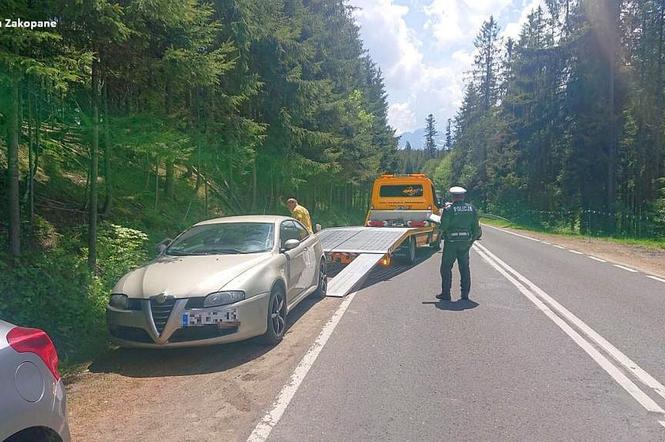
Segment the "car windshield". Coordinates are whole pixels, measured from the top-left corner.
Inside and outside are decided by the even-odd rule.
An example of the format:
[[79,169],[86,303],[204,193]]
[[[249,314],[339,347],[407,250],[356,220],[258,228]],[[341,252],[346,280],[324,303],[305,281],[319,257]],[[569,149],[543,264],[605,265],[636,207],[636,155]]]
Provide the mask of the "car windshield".
[[184,232],[168,247],[165,253],[173,256],[196,255],[234,254],[242,254],[266,252],[272,249],[274,244],[274,225],[270,223],[218,223],[195,226]]

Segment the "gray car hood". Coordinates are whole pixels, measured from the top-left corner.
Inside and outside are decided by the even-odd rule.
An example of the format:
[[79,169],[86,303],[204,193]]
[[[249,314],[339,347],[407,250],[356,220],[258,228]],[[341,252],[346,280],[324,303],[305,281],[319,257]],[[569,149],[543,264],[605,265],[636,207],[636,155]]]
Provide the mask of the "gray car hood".
[[154,261],[127,274],[114,287],[113,293],[121,293],[133,298],[147,298],[162,293],[180,298],[203,296],[222,288],[228,283],[245,272],[271,258],[271,253],[262,253],[258,254],[234,255],[184,256],[163,256]]

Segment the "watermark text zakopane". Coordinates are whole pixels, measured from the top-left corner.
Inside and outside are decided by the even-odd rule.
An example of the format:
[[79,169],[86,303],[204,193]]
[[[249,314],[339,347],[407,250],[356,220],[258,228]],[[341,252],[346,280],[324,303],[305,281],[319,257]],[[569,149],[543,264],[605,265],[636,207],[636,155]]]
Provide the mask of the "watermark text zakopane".
[[57,28],[57,21],[53,20],[29,20],[6,18],[4,19],[0,19],[0,28],[20,28],[33,30],[36,29],[42,29]]

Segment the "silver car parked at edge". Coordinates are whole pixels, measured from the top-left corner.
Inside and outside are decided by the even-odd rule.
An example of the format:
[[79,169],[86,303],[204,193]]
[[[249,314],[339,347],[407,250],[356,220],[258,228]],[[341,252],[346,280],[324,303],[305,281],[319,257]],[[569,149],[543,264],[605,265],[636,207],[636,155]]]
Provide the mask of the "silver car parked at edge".
[[240,216],[220,218],[201,222],[182,233],[174,241],[166,240],[160,245],[161,253],[154,261],[127,274],[114,287],[107,309],[107,320],[111,338],[120,346],[157,348],[192,346],[235,342],[262,335],[267,343],[276,344],[282,339],[286,326],[286,315],[301,301],[314,291],[325,296],[327,285],[324,252],[317,236],[309,233],[296,219],[280,216]]
[[67,420],[65,390],[58,371],[58,358],[54,345],[46,333],[39,329],[18,327],[0,320],[0,440],[13,442],[24,441],[70,441],[70,435]]

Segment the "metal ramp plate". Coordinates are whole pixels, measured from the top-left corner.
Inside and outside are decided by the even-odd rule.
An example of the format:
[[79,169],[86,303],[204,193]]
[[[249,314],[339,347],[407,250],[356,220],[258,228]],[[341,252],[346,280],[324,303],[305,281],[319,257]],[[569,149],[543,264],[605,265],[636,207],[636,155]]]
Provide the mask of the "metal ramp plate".
[[367,276],[369,272],[383,256],[382,254],[360,254],[336,276],[328,283],[327,296],[334,297],[344,297],[358,284]]
[[319,238],[325,252],[369,253],[372,254],[385,254],[393,251],[394,247],[399,244],[400,240],[411,230],[417,230],[409,228],[392,228],[386,227],[382,228],[368,227],[352,227],[348,228],[333,228],[324,230],[319,233]]

